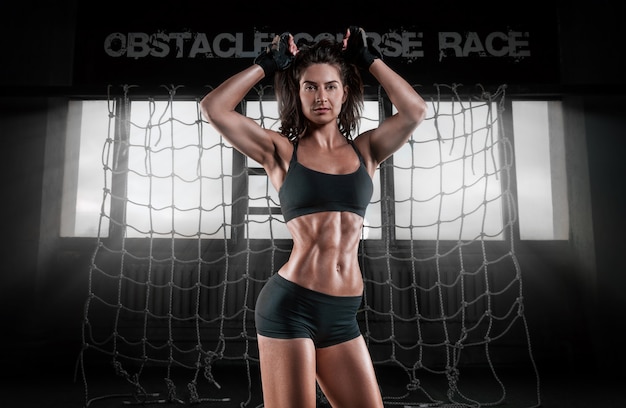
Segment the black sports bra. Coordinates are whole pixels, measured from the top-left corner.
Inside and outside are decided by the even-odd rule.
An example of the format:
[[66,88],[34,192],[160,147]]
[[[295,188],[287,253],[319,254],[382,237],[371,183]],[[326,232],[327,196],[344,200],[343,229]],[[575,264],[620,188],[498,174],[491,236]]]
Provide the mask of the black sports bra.
[[366,208],[370,201],[373,193],[373,182],[366,169],[362,156],[354,144],[350,142],[359,158],[360,166],[355,172],[348,174],[329,174],[310,169],[300,164],[297,160],[297,143],[295,144],[287,175],[279,191],[279,199],[283,215],[286,222],[294,218],[311,213],[330,211],[345,211],[352,212],[364,217]]

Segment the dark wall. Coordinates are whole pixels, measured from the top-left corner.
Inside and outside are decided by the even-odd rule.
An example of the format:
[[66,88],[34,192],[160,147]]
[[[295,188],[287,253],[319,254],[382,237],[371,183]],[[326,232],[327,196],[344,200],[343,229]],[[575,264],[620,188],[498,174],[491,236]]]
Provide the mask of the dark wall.
[[[255,2],[243,17],[228,10],[221,16],[208,5],[199,10],[196,2],[171,2],[176,6],[164,6],[156,1],[137,12],[109,2],[100,4],[107,10],[92,14],[76,1],[66,0],[61,2],[18,3],[2,6],[9,20],[1,26],[0,41],[3,62],[0,66],[0,134],[3,139],[4,193],[2,204],[5,236],[0,271],[0,314],[3,322],[2,355],[4,370],[33,367],[72,371],[80,344],[80,323],[86,288],[86,275],[92,243],[73,242],[69,251],[57,238],[58,210],[48,188],[61,175],[62,163],[46,161],[51,157],[62,157],[62,153],[47,155],[47,149],[62,149],[62,139],[48,140],[46,134],[61,134],[62,118],[55,117],[55,99],[49,99],[75,87],[74,44],[84,40],[90,20],[97,26],[133,21],[129,16],[141,20],[140,25],[177,24],[184,28],[186,15],[193,15],[194,24],[201,25],[206,14],[206,24],[223,30],[233,18],[241,18],[239,24],[280,26],[276,21],[269,21],[262,2]],[[626,63],[620,58],[624,5],[600,1],[582,9],[544,1],[540,7],[524,1],[517,9],[505,12],[499,4],[475,10],[472,5],[441,2],[421,8],[412,2],[393,1],[388,8],[372,10],[359,6],[358,11],[334,10],[330,16],[314,14],[310,26],[322,17],[329,28],[342,27],[347,14],[351,23],[400,25],[407,17],[426,25],[446,27],[481,19],[488,21],[513,19],[521,24],[535,19],[553,21],[558,40],[556,78],[540,86],[559,90],[578,99],[584,114],[588,169],[591,195],[590,214],[581,214],[585,206],[573,208],[573,216],[590,217],[593,222],[591,231],[581,226],[567,251],[555,252],[549,243],[535,243],[519,248],[526,284],[526,307],[535,351],[544,363],[606,367],[626,363],[626,357],[619,341],[626,304],[622,291],[625,286],[623,255],[626,245],[624,234],[624,159]],[[517,83],[520,88],[532,91],[534,83]],[[435,73],[424,73],[425,82],[436,79]],[[475,67],[468,66],[460,76],[470,74]],[[569,179],[570,186],[576,188],[577,179]]]
[[626,266],[623,255],[626,251],[626,240],[624,236],[626,229],[626,217],[624,213],[626,200],[626,184],[623,178],[625,173],[624,154],[626,127],[625,104],[623,95],[597,95],[586,99],[585,111],[586,115],[591,188],[593,211],[592,215],[596,255],[598,304],[595,319],[597,329],[594,333],[604,352],[599,354],[600,363],[605,366],[610,366],[617,361],[625,362],[626,356],[619,333],[623,333],[626,328],[626,320],[623,315],[626,310],[626,297],[623,292],[626,287]]

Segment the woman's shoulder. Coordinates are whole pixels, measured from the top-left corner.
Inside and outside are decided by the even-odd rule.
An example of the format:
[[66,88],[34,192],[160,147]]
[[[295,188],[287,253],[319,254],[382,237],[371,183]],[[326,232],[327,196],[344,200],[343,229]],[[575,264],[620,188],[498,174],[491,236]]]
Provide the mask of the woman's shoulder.
[[360,134],[353,139],[353,143],[356,148],[360,154],[370,174],[373,174],[378,164],[375,160],[373,156],[371,145],[371,135],[373,130],[369,130]]
[[352,142],[359,150],[362,154],[365,153],[370,150],[370,137],[373,130],[369,130],[360,134],[353,138]]
[[276,156],[280,158],[282,162],[288,162],[291,158],[294,148],[294,143],[288,138],[284,135],[278,132],[274,131],[270,131],[270,133],[275,150]]

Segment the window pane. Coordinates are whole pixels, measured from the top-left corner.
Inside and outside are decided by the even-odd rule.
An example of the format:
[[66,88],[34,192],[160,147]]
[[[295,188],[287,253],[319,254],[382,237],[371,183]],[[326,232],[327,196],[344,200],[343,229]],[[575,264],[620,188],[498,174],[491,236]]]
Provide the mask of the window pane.
[[198,107],[196,101],[133,101],[131,108],[131,123],[129,139],[129,151],[126,219],[128,237],[169,236],[193,238],[221,238],[230,236],[230,209],[223,209],[231,206],[232,166],[232,148],[207,124],[199,121]]
[[[289,239],[291,236],[285,224],[283,215],[279,212],[280,205],[277,192],[266,175],[251,175],[248,179],[249,212],[246,219],[247,223],[246,237],[257,239]],[[280,122],[278,118],[278,105],[276,101],[246,101],[246,115],[254,120],[266,129],[279,130]],[[248,168],[262,168],[261,164],[249,158],[245,158]],[[273,207],[275,213],[269,213]]]
[[[373,184],[374,188],[371,201],[367,208],[364,221],[363,236],[364,239],[382,239],[382,219],[380,169],[377,168],[373,177]],[[380,118],[378,101],[365,101],[362,116],[363,116],[359,126],[359,133],[378,127]]]
[[109,221],[108,217],[100,217],[101,211],[108,215],[110,206],[110,195],[107,194],[106,199],[103,204],[105,183],[110,189],[111,177],[110,170],[105,174],[103,167],[103,152],[111,146],[106,142],[109,135],[109,126],[114,127],[109,121],[109,109],[114,112],[114,104],[109,105],[106,101],[69,101],[68,122],[66,141],[66,157],[64,175],[61,223],[61,236],[68,237],[97,237],[100,229],[100,236],[104,237],[108,236]]
[[394,155],[394,173],[396,209],[396,235],[397,239],[450,240],[465,240],[478,238],[503,240],[502,202],[500,172],[500,151],[496,104],[481,103],[461,107],[459,102],[441,102],[433,103],[429,108],[430,115],[415,131],[406,145]]
[[514,101],[512,105],[517,183],[519,222],[521,239],[540,240],[567,239],[569,227],[568,209],[567,208],[562,108],[560,102],[534,101]]

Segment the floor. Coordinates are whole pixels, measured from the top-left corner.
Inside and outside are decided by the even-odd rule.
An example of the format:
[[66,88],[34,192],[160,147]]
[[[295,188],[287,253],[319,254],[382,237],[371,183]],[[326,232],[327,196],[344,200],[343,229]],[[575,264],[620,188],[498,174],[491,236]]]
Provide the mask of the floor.
[[[163,378],[152,378],[142,374],[142,387],[149,393],[156,392],[143,400],[132,397],[133,387],[112,372],[102,373],[84,382],[79,374],[76,379],[67,370],[48,376],[41,372],[13,376],[4,371],[0,385],[0,408],[110,408],[140,406],[151,407],[190,407],[207,408],[262,407],[258,386],[247,387],[249,383],[257,384],[254,374],[248,379],[248,371],[242,366],[230,366],[216,369],[213,373],[221,388],[209,384],[202,375],[198,380],[198,400],[192,404],[188,403],[190,394],[184,385],[192,380],[183,377],[177,385],[176,392],[180,402],[168,402],[166,387]],[[498,375],[505,392],[497,383],[478,373],[463,372],[459,380],[459,389],[462,395],[478,400],[480,404],[455,404],[446,398],[447,385],[440,381],[440,374],[435,378],[420,378],[420,383],[429,395],[415,390],[407,398],[398,398],[407,393],[407,375],[401,371],[385,367],[377,368],[381,386],[387,407],[411,408],[434,407],[449,408],[493,406],[511,408],[550,407],[561,408],[626,408],[626,394],[622,381],[613,375],[602,376],[597,373],[576,373],[570,370],[540,374],[539,388],[534,377],[511,374]],[[318,408],[328,407],[321,396],[318,403]],[[177,380],[175,374],[169,378]]]

